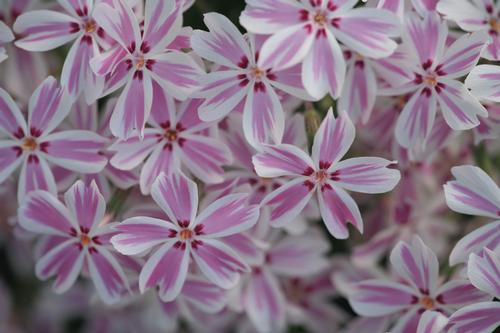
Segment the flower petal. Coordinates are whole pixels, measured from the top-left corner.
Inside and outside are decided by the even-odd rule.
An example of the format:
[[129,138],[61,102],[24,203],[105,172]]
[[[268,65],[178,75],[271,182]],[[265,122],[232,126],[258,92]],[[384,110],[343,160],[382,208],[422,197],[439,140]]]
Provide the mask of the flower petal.
[[500,248],[500,219],[499,221],[495,221],[485,225],[475,230],[464,237],[457,243],[451,252],[449,260],[451,265],[468,262],[467,261],[471,253],[480,253],[485,248],[493,250]]
[[339,19],[337,26],[332,27],[333,33],[340,41],[351,49],[363,55],[373,58],[383,58],[389,56],[396,50],[397,43],[389,37],[395,37],[399,35],[399,21],[395,15],[387,10],[362,7],[344,12],[334,19]]
[[473,254],[469,257],[468,268],[468,276],[472,284],[477,288],[497,298],[500,298],[500,258],[492,251],[486,248],[479,254],[481,255]]
[[39,10],[35,11],[30,11],[23,14],[18,17],[15,22],[13,28],[16,33],[24,37],[16,41],[15,45],[23,49],[30,51],[47,51],[58,47],[68,42],[77,37],[80,30],[80,23],[74,18],[68,15],[54,11],[46,10]]
[[318,189],[318,198],[321,215],[328,230],[332,236],[338,239],[345,239],[349,236],[349,232],[347,226],[350,222],[361,234],[363,231],[363,223],[359,208],[356,203],[349,194],[345,192],[342,188],[335,187],[333,182],[329,186],[322,189]]
[[488,18],[487,12],[469,0],[442,0],[438,2],[436,9],[439,13],[443,15],[445,19],[455,21],[460,28],[466,31],[477,31],[485,28],[485,23]]
[[19,166],[23,160],[19,154],[18,143],[14,141],[6,141],[0,140],[0,184],[4,182]]
[[231,194],[223,197],[212,203],[201,212],[196,220],[196,226],[203,226],[203,234],[211,238],[218,238],[236,234],[249,229],[256,223],[259,216],[259,207],[256,205],[247,205],[249,195],[245,193],[239,194]]
[[118,224],[113,228],[119,233],[111,238],[111,242],[117,251],[125,255],[138,255],[152,248],[157,245],[164,243],[169,237],[171,230],[176,230],[176,226],[170,222],[155,218],[141,216],[129,218]]
[[282,176],[301,175],[314,168],[311,158],[302,150],[295,146],[287,144],[282,144],[274,146],[267,145],[262,148],[262,152],[254,155],[252,159],[256,173],[260,176],[272,178]]
[[429,247],[428,248],[418,236],[414,236],[411,243],[405,243],[401,241],[396,245],[391,253],[390,258],[392,266],[395,270],[404,280],[423,292],[433,293],[436,290],[439,272],[438,260],[436,256]]
[[401,175],[398,170],[387,168],[396,162],[376,157],[363,157],[361,158],[353,158],[342,161],[336,164],[331,171],[335,174],[335,178],[334,183],[342,187],[351,191],[366,193],[384,193],[392,190],[399,182]]
[[163,54],[157,55],[151,58],[154,62],[151,66],[151,75],[157,83],[158,83],[170,94],[178,100],[184,100],[191,96],[199,86],[199,78],[204,72],[196,62],[187,54],[177,51],[173,51]]
[[283,136],[285,123],[284,114],[281,104],[277,95],[272,86],[265,82],[261,82],[262,86],[256,85],[250,90],[246,100],[243,115],[243,129],[247,142],[254,147],[258,147],[262,144],[280,144]]
[[175,1],[149,0],[145,5],[144,34],[142,46],[143,53],[155,54],[164,50],[174,39],[180,31],[182,26],[182,6],[180,1]]
[[131,170],[138,166],[154,149],[157,145],[161,136],[160,132],[156,129],[152,129],[146,128],[144,132],[144,136],[142,139],[137,135],[131,137],[125,140],[118,140],[107,149],[116,152],[110,161],[111,165],[121,170]]
[[395,132],[397,141],[400,145],[406,148],[414,147],[420,144],[424,144],[431,132],[434,123],[436,112],[437,103],[435,94],[431,93],[429,94],[425,88],[421,88],[414,93],[406,104],[397,120]]
[[98,294],[105,304],[116,304],[122,297],[124,292],[129,288],[127,279],[122,268],[115,257],[104,246],[99,246],[95,251],[89,252],[87,263],[90,275],[95,286]]
[[498,218],[500,210],[500,190],[491,178],[480,168],[470,165],[453,167],[451,171],[456,180],[450,181],[445,184],[444,188],[447,205],[453,210],[463,214],[484,216],[494,218]]
[[98,152],[103,149],[108,140],[91,131],[74,130],[63,131],[51,134],[43,138],[43,143],[47,143],[45,158],[50,162],[73,171],[85,173],[96,173],[101,171],[107,164],[107,158]]
[[312,158],[315,163],[316,167],[320,167],[320,165],[325,164],[329,166],[334,165],[345,155],[354,141],[355,133],[355,128],[351,121],[345,112],[341,112],[336,120],[333,115],[333,110],[330,108],[327,113],[314,137],[314,142],[312,148]]
[[42,156],[31,154],[24,158],[19,178],[18,191],[18,202],[22,202],[28,193],[35,190],[45,190],[54,195],[57,193],[57,188],[53,174],[46,160]]
[[247,67],[239,64],[247,64],[250,59],[253,59],[248,43],[244,38],[235,25],[226,17],[218,13],[206,13],[204,16],[204,21],[210,32],[196,30],[191,39],[191,45],[194,51],[202,57],[215,63],[231,68],[237,69]]
[[478,303],[464,307],[453,313],[449,320],[448,328],[449,328],[448,332],[453,333],[489,333],[494,331],[500,324],[500,302],[481,302],[483,303]]
[[473,96],[461,82],[454,80],[443,79],[442,82],[444,86],[437,95],[438,101],[447,124],[454,130],[464,130],[473,128],[479,125],[479,121],[478,116],[487,117],[488,113],[475,96]]
[[148,72],[144,71],[137,71],[128,82],[119,97],[112,115],[110,122],[110,128],[113,135],[122,139],[128,139],[136,130],[142,138],[146,121],[149,117],[152,103],[152,81]]
[[474,285],[471,284],[471,281],[464,279],[454,279],[456,280],[451,280],[446,283],[439,288],[436,293],[436,299],[445,306],[448,306],[454,308],[459,308],[466,305],[483,301],[488,301],[492,299],[492,297],[482,291],[477,289]]
[[38,233],[68,237],[68,235],[76,226],[69,210],[51,193],[39,190],[30,193],[20,205],[18,215],[20,225],[27,230]]
[[300,11],[305,8],[298,2],[291,0],[248,0],[246,9],[241,13],[240,22],[248,31],[258,34],[269,34],[284,28],[301,23],[300,16]]
[[334,99],[339,97],[345,78],[346,66],[341,48],[335,38],[329,30],[325,30],[325,34],[317,36],[312,46],[312,50],[305,57],[302,67],[302,81],[304,86],[309,94],[316,99],[322,99],[328,92]]
[[308,184],[306,184],[307,178],[303,177],[299,177],[288,182],[269,194],[262,200],[261,204],[264,205],[270,206],[271,210],[269,223],[275,227],[280,227],[290,222],[300,214],[310,200],[314,192],[312,190]]
[[470,89],[471,93],[478,98],[483,98],[495,102],[500,102],[500,66],[492,65],[480,65],[471,70],[465,81],[465,84],[468,89]]
[[205,313],[214,314],[222,310],[226,304],[226,292],[212,283],[200,278],[188,277],[182,289],[182,297],[186,299],[190,303]]
[[174,241],[166,243],[161,247],[148,259],[141,272],[139,278],[139,288],[142,294],[147,289],[158,286],[159,297],[165,302],[174,300],[180,293],[186,279],[189,265],[190,250],[174,246]]
[[376,317],[395,313],[408,308],[412,305],[414,290],[405,285],[383,280],[365,280],[354,284],[355,292],[349,296],[349,303],[356,313],[365,316]]
[[33,93],[29,101],[29,109],[28,124],[31,135],[38,136],[52,132],[63,120],[67,116],[71,109],[71,101],[64,88],[58,86],[56,79],[50,76],[43,81]]
[[217,240],[204,238],[202,243],[192,248],[192,256],[198,267],[201,271],[211,282],[224,289],[229,289],[234,287],[237,283],[240,276],[240,272],[244,272],[249,270],[249,268],[233,250],[223,243]]
[[62,293],[66,291],[74,284],[82,269],[85,257],[85,252],[80,249],[76,240],[77,239],[70,239],[53,248],[42,256],[38,261],[35,268],[36,274],[39,279],[45,280],[53,276],[57,276],[53,286],[54,293]]
[[232,157],[228,147],[220,141],[216,139],[199,135],[183,135],[182,137],[184,140],[180,149],[182,161],[195,176],[206,183],[219,183],[224,180],[224,171],[222,166],[231,164],[232,160]]
[[151,195],[155,202],[165,211],[172,222],[189,222],[193,223],[195,218],[198,206],[198,197],[197,184],[182,174],[173,174],[168,176],[164,174],[160,174],[152,186]]
[[425,311],[422,315],[419,322],[416,333],[437,333],[442,332],[448,322],[448,318],[443,314],[439,312],[435,311]]
[[11,138],[22,137],[27,134],[27,127],[26,122],[19,108],[12,98],[4,89],[0,88],[0,132],[9,135]]
[[163,172],[168,175],[174,172],[178,172],[180,168],[179,162],[178,153],[167,148],[166,148],[161,144],[155,148],[142,167],[140,175],[140,187],[141,191],[144,195],[148,195],[150,193],[152,185],[159,175]]
[[118,42],[124,49],[128,49],[130,54],[139,49],[141,37],[139,25],[138,21],[133,12],[126,1],[116,0],[112,0],[112,5],[104,2],[98,3],[93,12],[93,17],[97,23],[110,37]]
[[101,222],[104,217],[106,207],[106,203],[98,188],[94,180],[88,187],[82,181],[78,181],[64,194],[65,203],[69,210],[76,219],[80,227],[84,228],[91,231],[94,228]]
[[260,272],[252,274],[243,296],[244,307],[250,319],[259,332],[281,332],[285,327],[285,317],[286,301],[275,276],[264,268]]

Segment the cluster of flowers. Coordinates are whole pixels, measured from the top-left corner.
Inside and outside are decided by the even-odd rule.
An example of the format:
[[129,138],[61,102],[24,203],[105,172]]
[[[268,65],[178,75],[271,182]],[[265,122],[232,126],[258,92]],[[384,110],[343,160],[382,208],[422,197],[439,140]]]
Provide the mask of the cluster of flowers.
[[[0,94],[0,203],[2,211],[2,242],[15,273],[30,276],[33,258],[38,279],[54,279],[52,292],[38,294],[34,306],[24,310],[29,322],[20,319],[9,305],[17,301],[7,287],[0,285],[0,330],[60,332],[68,318],[83,318],[82,332],[156,332],[160,331],[280,333],[293,326],[312,332],[488,333],[500,326],[500,260],[500,190],[492,178],[498,170],[500,123],[500,57],[500,4],[490,0],[386,0],[362,2],[355,0],[247,0],[239,22],[248,32],[244,33],[221,13],[205,13],[206,32],[183,26],[183,15],[195,2],[184,0],[68,0],[44,3],[10,0],[0,8],[0,59],[3,63]],[[44,53],[71,43],[61,62]],[[59,82],[49,74],[62,66]],[[469,215],[468,221],[451,211]]]

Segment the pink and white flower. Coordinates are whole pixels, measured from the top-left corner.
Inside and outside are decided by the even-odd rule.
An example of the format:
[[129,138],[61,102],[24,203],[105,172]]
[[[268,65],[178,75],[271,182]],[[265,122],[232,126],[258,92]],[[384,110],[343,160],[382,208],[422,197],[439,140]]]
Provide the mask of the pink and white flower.
[[464,130],[473,128],[479,125],[478,116],[487,117],[486,110],[458,79],[466,74],[474,68],[487,41],[487,33],[477,32],[461,36],[448,47],[445,45],[448,34],[448,27],[435,13],[426,15],[423,19],[415,15],[408,14],[402,36],[410,57],[408,62],[401,64],[406,72],[413,77],[411,81],[382,93],[396,95],[411,93],[410,97],[397,121],[396,128],[396,138],[400,145],[406,148],[411,148],[418,144],[425,144],[430,135],[434,122],[438,105],[447,124],[454,130]]
[[90,60],[95,56],[100,54],[101,50],[106,44],[104,40],[104,31],[98,26],[93,18],[95,7],[98,1],[78,1],[58,0],[59,4],[68,13],[63,13],[51,10],[36,10],[23,13],[17,19],[13,27],[15,32],[23,37],[15,42],[16,46],[25,50],[35,52],[52,50],[71,41],[75,40],[66,57],[61,74],[61,84],[66,88],[73,100],[76,100],[83,91],[88,104],[92,103],[101,95],[104,84],[104,79],[97,76],[93,73],[89,65]]
[[4,181],[21,165],[21,173],[19,177],[18,199],[20,203],[28,192],[38,189],[46,190],[54,195],[57,193],[55,181],[48,162],[75,171],[85,173],[95,173],[101,171],[107,163],[107,159],[97,153],[103,148],[108,140],[90,131],[74,130],[54,132],[70,111],[71,103],[65,90],[57,85],[57,81],[52,77],[48,77],[35,91],[30,98],[27,123],[19,107],[4,90],[0,88],[0,131],[9,137],[0,141],[0,182]]
[[154,0],[147,0],[145,6],[144,30],[142,32],[138,21],[129,5],[122,0],[113,0],[113,7],[106,3],[101,3],[96,6],[94,18],[97,23],[110,37],[116,41],[117,45],[106,52],[93,58],[90,63],[93,70],[99,76],[106,76],[107,86],[104,92],[105,95],[125,86],[119,97],[110,121],[111,132],[116,136],[122,139],[128,139],[135,130],[143,137],[145,124],[149,117],[154,99],[159,97],[155,96],[153,86],[157,83],[172,96],[183,101],[192,94],[198,85],[198,78],[203,72],[199,65],[187,54],[176,50],[166,49],[181,32],[182,24],[183,1],[170,0],[166,1]]
[[341,113],[339,117],[335,119],[331,108],[315,136],[312,151],[312,158],[302,150],[294,146],[285,144],[274,146],[265,146],[261,152],[253,157],[253,163],[258,176],[271,178],[282,176],[292,177],[292,179],[264,198],[262,204],[271,206],[270,225],[277,227],[282,226],[289,222],[301,212],[316,191],[322,217],[327,228],[334,237],[343,239],[349,236],[347,224],[351,222],[361,233],[363,229],[362,218],[357,204],[345,190],[366,193],[383,193],[392,190],[399,181],[400,177],[400,171],[388,168],[395,163],[382,158],[373,157],[353,158],[340,161],[353,143],[355,132],[354,126],[345,113]]
[[302,82],[309,94],[315,98],[319,99],[330,93],[333,98],[339,97],[345,78],[346,67],[342,51],[337,39],[350,49],[363,55],[375,58],[382,58],[388,56],[395,51],[397,44],[390,38],[400,35],[398,18],[388,10],[362,7],[358,8],[353,8],[358,1],[346,1],[316,0],[312,1],[270,0],[247,0],[247,6],[240,18],[241,24],[250,32],[258,34],[273,34],[270,38],[265,42],[260,53],[259,62],[261,66],[271,68],[276,71],[296,65],[302,62]]
[[205,99],[199,110],[200,118],[205,121],[213,121],[221,119],[240,105],[243,105],[243,129],[246,140],[253,146],[257,147],[263,143],[281,143],[284,132],[285,119],[281,102],[277,92],[282,91],[305,100],[312,99],[305,91],[300,78],[300,67],[296,66],[285,70],[281,69],[275,70],[269,64],[265,65],[261,62],[260,54],[265,37],[252,34],[242,35],[234,24],[221,14],[215,13],[204,14],[204,21],[210,31],[195,31],[191,39],[191,46],[198,55],[222,67],[218,70],[204,75],[201,79],[201,89],[196,95]]
[[437,312],[449,316],[456,310],[465,305],[490,299],[491,297],[476,289],[468,280],[462,279],[451,280],[438,287],[439,271],[438,261],[435,255],[422,241],[419,237],[415,236],[411,243],[399,242],[391,253],[390,262],[398,277],[398,281],[389,281],[378,279],[362,281],[356,284],[354,292],[349,297],[349,301],[354,310],[361,315],[376,317],[391,314],[401,314],[391,331],[398,332],[414,332],[422,321],[428,322],[441,321],[440,316],[432,312]]
[[37,261],[36,274],[40,279],[45,280],[51,277],[56,277],[53,287],[57,293],[62,293],[68,290],[74,283],[84,268],[88,271],[100,297],[106,304],[116,303],[129,288],[127,279],[113,251],[109,240],[114,232],[111,225],[99,225],[104,217],[106,206],[105,201],[94,182],[90,186],[86,186],[79,180],[64,195],[64,205],[54,195],[46,191],[39,190],[29,193],[19,209],[19,222],[22,227],[32,232],[59,237],[59,241]]
[[206,183],[217,183],[224,180],[222,166],[230,164],[233,160],[228,147],[215,138],[209,136],[209,129],[214,123],[203,122],[199,119],[197,111],[203,100],[189,99],[181,103],[177,103],[163,91],[159,85],[154,84],[153,89],[155,97],[153,101],[151,118],[148,123],[152,126],[145,129],[143,139],[138,133],[125,140],[118,140],[107,149],[115,153],[110,162],[112,166],[120,170],[132,170],[141,164],[145,160],[140,173],[140,187],[142,193],[149,194],[152,185],[160,173],[172,174],[181,172],[181,167],[186,168],[194,175]]
[[198,204],[198,194],[196,184],[181,174],[166,176],[162,173],[152,186],[152,197],[168,216],[170,221],[147,217],[134,217],[127,219],[115,227],[119,233],[110,240],[118,251],[126,255],[137,255],[149,250],[153,247],[160,245],[151,255],[139,275],[139,288],[142,293],[147,289],[158,286],[159,297],[164,301],[171,301],[178,296],[185,282],[192,259],[200,271],[213,283],[224,289],[232,288],[237,283],[241,272],[248,271],[249,267],[233,249],[222,242],[219,238],[237,234],[252,227],[257,221],[259,214],[258,206],[246,204],[248,194],[228,195],[216,201],[197,214]]
[[4,22],[0,21],[0,63],[8,57],[5,50],[4,45],[14,40],[14,36],[12,32],[9,28]]
[[447,332],[452,333],[493,333],[500,323],[500,302],[480,302],[482,303],[473,304],[462,308],[457,311],[449,318],[449,322],[447,327]]
[[[482,170],[474,166],[466,165],[462,166],[453,167],[451,171],[456,180],[447,182],[444,186],[444,192],[448,206],[453,210],[462,214],[475,215],[496,219],[500,218],[500,190],[491,178]],[[500,250],[500,219],[480,227],[460,240],[455,246],[450,255],[450,264],[455,264],[467,261],[469,254],[474,253],[479,254],[485,247],[495,251]]]

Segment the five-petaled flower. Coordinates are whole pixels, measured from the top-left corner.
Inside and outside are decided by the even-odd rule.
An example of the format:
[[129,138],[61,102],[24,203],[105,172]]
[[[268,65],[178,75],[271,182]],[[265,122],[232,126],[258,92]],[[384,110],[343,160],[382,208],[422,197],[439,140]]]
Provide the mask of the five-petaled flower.
[[192,258],[201,272],[213,283],[225,289],[233,287],[238,281],[240,273],[246,271],[250,268],[233,249],[217,238],[237,234],[252,227],[258,221],[259,209],[257,205],[247,205],[248,194],[234,194],[226,196],[212,203],[197,215],[198,205],[198,190],[196,184],[181,174],[175,174],[168,176],[161,174],[153,184],[151,194],[156,203],[165,211],[171,221],[147,217],[134,217],[127,219],[116,226],[118,235],[112,237],[111,242],[118,251],[126,255],[136,255],[146,251],[157,245],[162,245],[153,252],[141,271],[139,278],[139,287],[142,292],[157,285],[160,298],[165,301],[170,301],[176,298],[184,284]]
[[33,191],[26,197],[19,209],[19,222],[22,227],[33,232],[57,237],[52,247],[38,261],[36,267],[36,273],[39,278],[44,280],[53,276],[57,277],[53,286],[56,292],[61,293],[66,291],[73,285],[84,269],[88,271],[100,297],[105,303],[115,303],[120,300],[129,288],[127,278],[116,257],[118,253],[113,254],[114,250],[111,245],[109,239],[115,232],[111,224],[101,225],[105,214],[106,204],[94,181],[88,187],[81,181],[77,181],[64,195],[64,205],[53,194],[42,190]]
[[400,171],[388,167],[395,163],[382,158],[373,157],[353,158],[340,161],[353,143],[355,132],[354,126],[344,112],[335,120],[331,108],[315,136],[312,151],[312,158],[303,151],[295,146],[284,144],[264,147],[262,153],[256,154],[253,158],[254,167],[258,175],[262,177],[268,177],[289,176],[294,178],[263,198],[262,204],[271,206],[270,224],[274,226],[281,226],[288,223],[300,213],[309,201],[314,192],[317,193],[321,214],[325,224],[331,234],[337,238],[347,238],[349,234],[347,226],[351,222],[361,233],[363,229],[362,219],[358,206],[352,198],[344,189],[365,193],[382,193],[392,190],[400,179]]

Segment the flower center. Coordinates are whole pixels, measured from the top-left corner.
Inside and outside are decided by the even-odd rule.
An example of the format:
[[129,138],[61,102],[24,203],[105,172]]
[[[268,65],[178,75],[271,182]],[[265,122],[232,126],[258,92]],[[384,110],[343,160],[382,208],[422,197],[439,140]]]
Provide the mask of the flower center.
[[326,25],[328,18],[327,20],[327,15],[323,11],[319,11],[313,16],[313,20],[316,25],[320,27],[324,27]]
[[257,66],[252,69],[251,74],[255,79],[260,80],[264,75],[265,77],[265,71],[262,70]]
[[313,176],[316,183],[320,184],[324,184],[328,178],[329,176],[327,171],[322,169],[317,171],[316,171]]
[[91,242],[91,238],[86,234],[81,234],[80,237],[80,241],[81,243],[84,247],[89,245]]
[[136,59],[136,66],[135,64],[136,70],[142,70],[142,69],[145,65],[146,61],[145,61],[144,57],[141,56]]
[[168,129],[170,130],[166,130],[164,136],[167,140],[172,142],[177,140],[178,136],[178,132],[176,130]]
[[427,310],[433,309],[434,307],[434,299],[428,296],[423,296],[420,300],[420,304]]
[[188,229],[184,229],[179,232],[179,238],[183,241],[185,241],[191,238],[193,234],[194,233],[190,230]]
[[97,27],[96,22],[92,20],[90,20],[85,23],[84,29],[86,33],[94,33],[96,31]]
[[499,32],[500,30],[500,24],[497,19],[491,18],[493,19],[490,19],[488,23],[489,23],[490,29],[495,32]]
[[434,75],[430,75],[424,78],[425,85],[426,84],[431,87],[435,87],[438,83],[438,82],[435,76]]
[[29,138],[25,138],[23,144],[22,143],[22,148],[25,150],[33,151],[37,149],[38,145],[35,139],[31,137],[27,137]]

